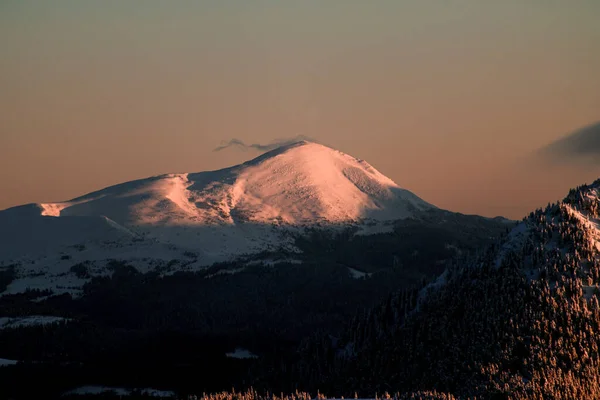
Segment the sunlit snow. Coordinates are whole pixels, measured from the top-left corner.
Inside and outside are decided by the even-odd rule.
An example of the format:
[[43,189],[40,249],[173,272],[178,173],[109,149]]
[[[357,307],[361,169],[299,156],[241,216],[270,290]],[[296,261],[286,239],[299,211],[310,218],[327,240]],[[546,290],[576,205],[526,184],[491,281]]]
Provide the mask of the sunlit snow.
[[[179,260],[178,269],[190,271],[199,270],[215,263],[265,251],[297,252],[293,235],[301,234],[305,226],[339,229],[349,226],[357,227],[359,234],[380,233],[392,229],[391,221],[410,217],[419,212],[435,208],[387,178],[366,162],[319,144],[304,141],[279,148],[238,166],[210,172],[168,174],[119,184],[65,202],[31,204],[0,211],[0,268],[15,265],[17,276],[4,293],[17,293],[28,289],[50,289],[55,293],[78,293],[90,276],[107,275],[106,262],[110,259],[121,260],[143,272],[168,264],[172,260]],[[77,276],[71,272],[72,266],[85,262],[90,274]]]

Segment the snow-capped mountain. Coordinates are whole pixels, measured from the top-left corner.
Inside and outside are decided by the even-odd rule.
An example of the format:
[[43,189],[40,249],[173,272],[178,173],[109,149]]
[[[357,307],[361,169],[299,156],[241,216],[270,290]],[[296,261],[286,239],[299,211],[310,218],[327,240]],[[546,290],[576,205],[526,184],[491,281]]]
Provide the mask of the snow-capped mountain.
[[66,202],[38,204],[29,208],[31,213],[42,216],[65,217],[69,216],[104,217],[124,227],[195,225],[254,223],[265,224],[281,223],[290,224],[312,224],[323,221],[333,223],[371,219],[385,220],[404,218],[412,215],[416,211],[433,207],[411,193],[401,188],[366,162],[319,144],[303,141],[270,152],[241,165],[216,171],[196,173],[170,174],[134,181],[110,187]]
[[23,283],[32,287],[46,287],[48,274],[62,274],[61,284],[76,285],[76,281],[65,283],[64,273],[76,262],[123,259],[145,270],[152,269],[155,263],[181,259],[184,252],[187,256],[186,268],[193,269],[247,254],[284,247],[293,252],[293,241],[289,234],[310,226],[335,227],[353,225],[368,227],[368,232],[377,232],[390,221],[409,218],[436,208],[396,184],[366,162],[319,144],[303,141],[279,148],[238,166],[210,172],[169,174],[119,184],[65,202],[31,204],[0,211],[0,263],[26,265],[36,280]]
[[[301,142],[265,154],[241,165],[212,172],[163,175],[117,185],[64,202],[31,204],[0,211],[0,315],[7,320],[0,330],[0,364],[13,364],[22,359],[36,371],[19,368],[23,376],[46,377],[64,393],[64,379],[75,389],[84,385],[111,386],[120,381],[133,388],[138,382],[128,382],[128,371],[135,370],[148,379],[159,379],[163,390],[173,385],[172,374],[202,376],[206,382],[224,377],[231,382],[248,382],[238,358],[274,360],[281,354],[294,353],[292,344],[315,332],[338,332],[357,310],[373,306],[394,290],[417,286],[438,276],[454,258],[487,246],[513,225],[512,221],[454,213],[434,207],[394,183],[365,162],[318,144]],[[96,366],[109,365],[108,372],[99,374]],[[74,370],[79,380],[72,380]]]

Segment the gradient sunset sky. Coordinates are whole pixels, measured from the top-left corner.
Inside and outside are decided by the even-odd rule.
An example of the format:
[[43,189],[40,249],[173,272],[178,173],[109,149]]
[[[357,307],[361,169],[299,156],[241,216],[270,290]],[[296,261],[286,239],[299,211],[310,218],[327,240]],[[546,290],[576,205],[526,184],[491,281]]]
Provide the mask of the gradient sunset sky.
[[520,218],[534,208],[563,197],[571,187],[600,178],[600,161],[547,166],[534,159],[537,149],[600,119],[600,0],[414,0],[240,1],[4,0],[0,4],[0,209],[24,203],[64,200],[120,182],[170,172],[193,172],[223,168],[256,156],[257,152],[229,149],[214,153],[213,149],[233,137],[253,144],[303,135],[367,161],[397,183],[439,207],[465,213]]

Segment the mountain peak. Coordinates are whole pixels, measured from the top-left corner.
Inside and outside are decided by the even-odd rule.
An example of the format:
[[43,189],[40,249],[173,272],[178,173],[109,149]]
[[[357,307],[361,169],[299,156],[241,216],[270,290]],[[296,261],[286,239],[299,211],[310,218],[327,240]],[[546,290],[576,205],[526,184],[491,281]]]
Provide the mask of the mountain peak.
[[310,152],[314,151],[319,152],[322,157],[330,156],[334,156],[337,154],[345,154],[335,149],[313,141],[303,140],[299,140],[292,143],[288,143],[266,152],[250,160],[243,163],[242,165],[255,165],[268,159],[286,154],[289,157],[293,157],[294,154]]
[[366,162],[320,144],[303,140],[273,150],[243,164],[215,171],[167,174],[119,184],[64,202],[36,204],[0,211],[0,220],[11,222],[4,224],[6,239],[32,236],[30,232],[45,232],[40,242],[51,236],[58,243],[71,243],[75,238],[85,240],[91,231],[87,226],[94,224],[93,240],[109,243],[116,237],[141,238],[150,239],[159,243],[196,249],[200,247],[210,255],[206,257],[246,253],[281,242],[279,227],[284,226],[288,229],[305,226],[358,224],[369,221],[380,225],[390,221],[418,216],[422,212],[436,208],[395,183]]
[[295,141],[290,143],[283,144],[280,146],[264,154],[266,154],[276,152],[283,152],[288,151],[292,149],[304,146],[317,145],[327,147],[319,144],[316,142],[302,139],[302,140]]
[[[259,163],[265,160],[279,155],[297,150],[302,147],[309,146],[318,146],[327,147],[318,143],[305,140],[300,140],[295,142],[291,143],[284,144],[274,149],[268,151],[250,160],[243,163],[242,165],[254,165]],[[335,149],[329,148],[332,151],[336,151]]]
[[[399,186],[366,162],[324,145],[309,141],[301,140],[275,149],[232,169],[236,174],[235,182],[232,186],[232,192],[237,194],[230,197],[234,206],[246,209],[241,215],[261,216],[257,220],[266,221],[276,220],[293,224],[313,223],[317,221],[337,222],[356,220],[365,218],[382,219],[398,219],[410,216],[413,212],[433,207]],[[252,207],[252,211],[247,213],[248,195],[255,199],[260,199],[260,206]],[[199,174],[192,174],[190,179],[198,179]]]
[[216,171],[163,175],[116,185],[66,202],[40,204],[41,215],[58,217],[65,216],[103,216],[125,226],[179,225],[236,224],[247,222],[262,224],[283,223],[295,225],[312,224],[318,222],[339,223],[365,219],[390,220],[406,218],[421,210],[436,208],[399,186],[366,162],[321,144],[305,140],[300,140],[273,150],[240,165]]
[[390,220],[406,218],[419,211],[435,208],[399,186],[366,162],[321,144],[305,140],[300,140],[273,150],[240,165],[220,170],[196,173],[170,174],[119,184],[66,202],[38,204],[41,216],[102,216],[125,226],[235,224],[249,222],[261,224],[283,223],[296,225],[312,224],[317,222],[340,223],[365,219]]

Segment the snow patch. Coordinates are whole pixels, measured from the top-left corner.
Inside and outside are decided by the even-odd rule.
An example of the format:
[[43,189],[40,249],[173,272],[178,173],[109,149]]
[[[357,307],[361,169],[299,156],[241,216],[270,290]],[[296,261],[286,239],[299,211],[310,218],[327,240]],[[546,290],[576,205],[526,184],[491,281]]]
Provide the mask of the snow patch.
[[226,357],[230,358],[243,359],[253,359],[258,358],[258,356],[250,352],[249,350],[241,348],[236,348],[234,352],[226,353]]
[[530,229],[526,221],[524,221],[519,223],[516,227],[511,230],[507,238],[499,252],[496,258],[495,262],[495,266],[499,268],[507,255],[511,252],[514,252],[522,249],[526,241],[530,234]]
[[359,230],[354,234],[360,236],[365,236],[379,234],[390,233],[394,231],[394,227],[393,223],[376,221],[374,221],[359,226]]
[[0,367],[7,366],[15,365],[19,362],[15,360],[13,360],[0,358]]
[[41,214],[42,216],[46,216],[59,217],[62,210],[68,206],[68,203],[42,203],[40,205],[42,209]]
[[372,274],[373,273],[368,273],[349,267],[347,267],[348,270],[352,278],[357,279],[362,279],[370,277]]
[[437,290],[448,282],[449,271],[445,270],[442,274],[438,276],[435,280],[424,287],[420,290],[417,299],[417,305],[415,309],[418,311],[422,302],[426,299],[428,294],[432,291]]
[[588,215],[584,214],[570,206],[567,206],[567,209],[570,215],[578,219],[585,228],[591,232],[591,241],[590,246],[595,249],[600,251],[600,224],[597,220],[591,219]]
[[189,191],[186,189],[193,183],[188,180],[188,173],[180,174],[173,175],[171,179],[168,182],[170,185],[166,194],[165,197],[173,202],[178,208],[184,212],[186,216],[193,219],[198,216],[197,210],[196,206],[189,201],[190,195]]
[[223,269],[216,272],[205,276],[205,279],[209,279],[215,277],[215,276],[228,275],[232,275],[236,274],[245,270],[245,266],[240,268],[230,269]]
[[62,317],[51,316],[47,316],[33,315],[35,316],[13,317],[0,317],[0,329],[35,326],[45,325],[68,320]]
[[171,398],[176,396],[175,392],[171,391],[164,391],[151,388],[137,389],[129,389],[117,387],[95,386],[83,386],[64,393],[64,395],[99,395],[113,393],[120,396],[129,396],[135,394],[136,392],[142,395],[147,396],[161,398]]

